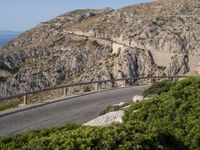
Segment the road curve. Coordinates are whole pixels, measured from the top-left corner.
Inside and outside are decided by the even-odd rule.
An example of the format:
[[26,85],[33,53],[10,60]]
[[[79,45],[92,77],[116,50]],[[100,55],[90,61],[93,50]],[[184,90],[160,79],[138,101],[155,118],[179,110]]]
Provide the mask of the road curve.
[[133,96],[137,94],[141,94],[148,86],[148,85],[144,86],[139,86],[131,87],[116,89],[109,90],[78,96],[55,102],[47,103],[40,105],[28,108],[29,109],[21,109],[17,111],[10,112],[6,114],[0,114],[0,136],[3,136],[12,134],[16,134],[30,130],[35,129],[50,127],[63,124],[67,122],[76,123],[82,124],[97,117],[100,112],[108,106],[114,104],[121,102],[130,102]]

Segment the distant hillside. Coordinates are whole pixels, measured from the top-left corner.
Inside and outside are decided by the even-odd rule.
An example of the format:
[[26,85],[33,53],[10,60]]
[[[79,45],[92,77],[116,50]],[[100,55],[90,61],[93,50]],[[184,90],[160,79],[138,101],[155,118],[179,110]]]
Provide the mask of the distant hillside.
[[15,38],[20,34],[20,32],[12,31],[0,31],[0,47],[2,47],[10,41]]

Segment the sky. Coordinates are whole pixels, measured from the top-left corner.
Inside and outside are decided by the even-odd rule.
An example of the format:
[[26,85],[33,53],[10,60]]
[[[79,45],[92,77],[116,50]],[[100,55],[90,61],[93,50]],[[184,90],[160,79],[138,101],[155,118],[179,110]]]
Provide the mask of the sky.
[[47,21],[57,16],[72,10],[78,9],[93,8],[101,8],[110,7],[115,9],[134,4],[146,2],[148,2],[151,0],[1,0],[0,5],[0,30],[23,31],[27,30],[35,26],[41,22]]

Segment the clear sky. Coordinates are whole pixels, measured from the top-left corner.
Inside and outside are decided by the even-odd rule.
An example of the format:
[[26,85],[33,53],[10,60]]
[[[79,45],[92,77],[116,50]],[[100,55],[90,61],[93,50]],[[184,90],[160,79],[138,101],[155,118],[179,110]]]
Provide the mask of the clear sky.
[[0,30],[24,31],[36,25],[41,22],[49,20],[59,15],[75,9],[90,8],[102,8],[106,7],[119,8],[133,4],[147,2],[151,1],[149,0],[1,0],[0,3]]

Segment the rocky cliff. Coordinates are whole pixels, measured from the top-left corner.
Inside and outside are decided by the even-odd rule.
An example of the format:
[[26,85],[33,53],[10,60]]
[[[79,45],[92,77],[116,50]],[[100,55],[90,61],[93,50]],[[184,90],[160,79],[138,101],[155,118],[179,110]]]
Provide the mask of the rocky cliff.
[[[78,10],[67,13],[57,17],[50,21],[41,23],[36,27],[23,33],[3,48],[0,53],[0,95],[9,95],[27,91],[31,91],[43,88],[72,82],[91,81],[101,79],[107,79],[146,76],[167,75],[175,75],[184,74],[191,72],[200,73],[200,0],[160,0],[150,3],[135,5],[116,10],[108,8],[99,10]],[[103,84],[100,86],[112,86]],[[95,87],[87,87],[91,89]]]

